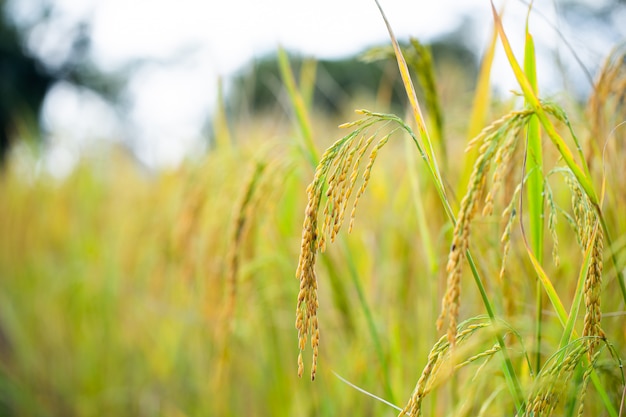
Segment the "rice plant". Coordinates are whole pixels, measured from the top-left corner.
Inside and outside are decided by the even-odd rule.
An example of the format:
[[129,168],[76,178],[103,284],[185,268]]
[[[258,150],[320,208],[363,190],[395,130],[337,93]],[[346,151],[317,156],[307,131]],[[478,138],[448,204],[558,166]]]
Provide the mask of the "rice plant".
[[[353,229],[356,208],[371,178],[373,166],[381,150],[390,140],[410,138],[425,165],[442,210],[446,213],[452,231],[445,272],[446,284],[436,325],[441,330],[447,322],[446,336],[435,343],[408,403],[399,415],[417,416],[422,414],[423,401],[438,380],[456,380],[468,377],[455,375],[463,365],[484,358],[497,357],[502,367],[495,372],[505,377],[489,389],[499,393],[500,413],[514,412],[518,415],[585,415],[590,381],[601,406],[592,412],[617,416],[624,377],[619,351],[614,348],[623,342],[623,324],[605,332],[601,323],[605,247],[610,248],[608,256],[612,265],[611,286],[621,297],[614,306],[622,306],[626,299],[625,282],[612,235],[620,235],[619,225],[609,224],[606,215],[612,208],[603,206],[605,176],[598,190],[588,162],[603,157],[597,148],[586,153],[563,108],[556,103],[538,98],[533,40],[527,25],[524,70],[519,64],[511,48],[499,15],[492,5],[495,30],[519,84],[525,103],[523,108],[511,111],[485,128],[466,145],[478,149],[470,154],[472,169],[456,214],[447,184],[438,164],[434,146],[419,104],[404,55],[381,8],[377,4],[389,32],[394,52],[411,107],[416,134],[408,122],[394,115],[362,110],[357,111],[364,118],[339,126],[352,130],[326,150],[317,166],[313,181],[308,187],[300,257],[296,274],[300,281],[296,323],[299,341],[298,376],[303,374],[303,353],[309,338],[312,350],[311,379],[316,376],[320,343],[318,280],[315,270],[318,255],[326,249],[327,240],[335,241],[343,223],[347,207],[351,206],[348,233]],[[481,207],[483,217],[492,216],[505,178],[510,176],[514,192],[503,195],[502,214],[505,220],[500,273],[496,274],[481,265],[481,256],[473,257],[473,230]],[[575,283],[573,291],[559,291],[543,260],[544,244],[544,211],[550,212],[548,226],[554,247],[553,258],[557,265],[559,256],[556,219],[559,212],[567,219],[580,249],[577,262],[571,265],[580,272],[561,279]],[[519,224],[518,248],[520,243],[532,268],[526,278],[536,282],[538,287],[529,299],[535,298],[534,332],[514,326],[522,317],[514,312],[525,299],[510,291],[510,281],[524,281],[505,266],[512,242],[512,227],[515,221]],[[488,319],[479,325],[461,319],[461,283],[467,261]],[[493,328],[490,336],[496,344],[463,360],[463,342],[479,329],[489,325]],[[606,84],[619,77],[606,71],[623,71],[623,65],[606,64],[590,104],[591,112],[597,115],[605,110],[598,103],[600,93],[607,99]],[[446,412],[461,415],[487,412],[468,399],[465,404],[453,394],[451,406]],[[553,188],[570,189],[572,205],[570,214],[556,203]],[[609,381],[597,363],[602,351],[608,352],[605,365],[618,375],[618,384]],[[545,323],[543,297],[548,299],[562,329]],[[580,301],[584,298],[584,316],[581,336],[576,331]],[[561,185],[549,184],[557,170],[561,175]],[[360,163],[369,149],[369,156],[364,169]],[[596,134],[601,130],[601,123],[596,121],[593,128]],[[440,371],[445,361],[448,367],[444,377]],[[571,308],[567,313],[564,304],[564,296]],[[623,62],[623,56],[606,62]],[[495,308],[504,300],[507,308]],[[550,142],[544,145],[541,136],[547,137]],[[433,68],[416,68],[423,73]],[[569,138],[569,144],[564,137],[561,126]],[[556,345],[546,339],[559,340]]]

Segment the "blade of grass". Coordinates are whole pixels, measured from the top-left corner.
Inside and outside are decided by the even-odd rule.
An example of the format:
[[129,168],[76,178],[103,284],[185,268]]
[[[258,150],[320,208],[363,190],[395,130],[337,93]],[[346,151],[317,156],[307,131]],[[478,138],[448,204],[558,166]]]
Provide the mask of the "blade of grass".
[[215,144],[218,150],[226,149],[232,144],[232,136],[229,129],[223,92],[223,83],[221,78],[218,79],[217,104],[216,114],[214,122],[214,126]]
[[413,65],[419,84],[423,90],[426,108],[430,114],[432,122],[431,125],[434,129],[433,140],[438,147],[443,163],[444,169],[447,166],[448,152],[444,136],[444,117],[437,90],[436,85],[435,69],[430,48],[417,40],[412,38],[410,43],[414,51],[414,59],[409,60]]
[[438,182],[443,183],[434,153],[431,139],[430,139],[413,84],[408,68],[400,47],[397,41],[389,23],[378,1],[374,0],[377,6],[388,30],[397,61],[402,80],[410,103],[415,122],[416,122],[421,140],[422,149],[424,149],[427,160],[427,164],[432,167],[433,172]]
[[352,334],[354,331],[354,321],[353,312],[354,310],[349,298],[343,278],[344,278],[336,266],[331,257],[325,256],[320,258],[324,263],[330,283],[332,298],[333,302],[339,313],[345,328],[348,334]]
[[[539,123],[536,116],[532,115],[526,128],[528,144],[527,173],[528,171],[527,185],[531,246],[539,262],[543,262],[543,209],[544,205],[543,188],[543,161],[541,141],[541,132]],[[538,94],[534,42],[532,36],[528,30],[528,22],[527,20],[526,31],[526,36],[525,57],[524,61],[525,73],[535,94]]]
[[[489,43],[482,59],[476,90],[474,95],[467,136],[468,143],[478,135],[484,126],[491,101],[491,89],[490,78],[493,60],[494,59],[497,36],[495,28],[492,31]],[[478,147],[472,147],[470,151],[466,153],[461,184],[465,182],[470,176],[476,159],[478,154]]]
[[[543,162],[540,125],[534,114],[530,119],[526,128],[528,155],[526,168],[528,173],[527,182],[528,204],[531,246],[539,262],[543,264],[544,200],[543,167]],[[529,7],[526,21],[525,38],[524,70],[534,93],[538,95],[534,40],[529,30],[529,21],[533,3]],[[535,348],[535,373],[539,374],[541,367],[542,306],[542,286],[538,279],[536,285]]]
[[407,140],[407,150],[406,155],[408,162],[409,172],[409,176],[416,213],[422,245],[425,252],[428,269],[432,276],[435,276],[439,266],[439,263],[434,248],[433,240],[430,234],[426,212],[422,195],[423,191],[421,190],[418,172],[418,166],[415,160],[415,154],[409,148],[410,144]]
[[311,108],[314,98],[315,85],[317,78],[317,61],[314,59],[304,59],[300,70],[299,87],[305,108]]
[[[568,318],[560,342],[560,348],[563,348],[568,345],[574,332],[574,326],[577,319],[582,298],[583,297],[584,283],[587,276],[590,264],[593,245],[590,244],[586,250],[584,255],[583,264],[579,274],[578,283]],[[597,226],[593,234],[590,239],[590,242],[594,242],[597,231]]]
[[401,408],[390,402],[371,393],[353,384],[344,378],[334,371],[332,371],[335,376],[340,380],[346,384],[359,391],[395,409],[398,411],[402,412],[402,408]]
[[291,68],[287,54],[283,48],[278,48],[278,60],[280,72],[295,113],[298,128],[299,128],[307,158],[314,168],[319,160],[319,156],[313,140],[312,130],[309,115],[303,98],[298,90],[293,72]]
[[[373,316],[365,295],[363,288],[359,279],[357,268],[352,257],[348,256],[344,256],[347,260],[350,276],[357,291],[358,299],[366,319],[367,325],[374,344],[381,367],[383,375],[383,384],[386,396],[391,403],[395,402],[392,388],[390,383],[388,359],[386,357],[383,351],[382,342],[375,324]],[[343,246],[345,253],[349,255],[350,251],[344,238],[341,242]]]

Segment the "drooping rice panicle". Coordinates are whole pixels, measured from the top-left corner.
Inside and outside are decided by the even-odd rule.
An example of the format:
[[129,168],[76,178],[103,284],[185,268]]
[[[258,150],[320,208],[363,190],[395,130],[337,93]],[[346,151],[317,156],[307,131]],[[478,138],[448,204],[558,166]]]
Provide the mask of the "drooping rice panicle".
[[548,217],[548,227],[553,242],[552,251],[552,257],[554,265],[558,267],[560,263],[559,250],[559,240],[557,232],[557,209],[556,205],[554,201],[554,196],[550,187],[550,186],[546,180],[545,184],[546,200],[549,212]]
[[350,216],[350,221],[349,225],[348,232],[351,232],[354,223],[357,205],[361,196],[364,192],[369,182],[373,165],[377,157],[379,150],[387,143],[389,138],[393,132],[392,133],[385,135],[372,150],[370,154],[368,163],[366,166],[362,176],[363,178],[363,182],[360,188],[357,193]]
[[[302,231],[301,249],[296,276],[301,281],[296,310],[296,327],[298,331],[299,348],[298,365],[298,375],[302,377],[304,365],[302,355],[309,337],[313,353],[311,369],[311,379],[315,378],[319,348],[320,333],[317,312],[319,305],[315,267],[318,252],[325,250],[327,238],[334,240],[342,225],[346,208],[361,170],[360,164],[363,156],[372,144],[380,129],[371,135],[367,134],[368,128],[377,123],[382,122],[381,130],[389,121],[361,112],[367,116],[354,122],[346,124],[339,127],[357,127],[354,131],[334,143],[324,154],[317,167],[313,182],[307,187],[307,203]],[[372,168],[379,150],[386,144],[394,129],[381,138],[371,152],[369,160],[362,174],[363,182],[354,201],[351,217],[353,223],[356,206],[368,183]],[[322,212],[323,218],[320,228],[318,222],[319,212],[323,199],[326,199]]]
[[588,353],[590,361],[601,338],[605,336],[600,324],[602,315],[601,311],[600,298],[602,283],[603,257],[603,235],[602,228],[596,223],[595,237],[590,243],[592,245],[592,251],[590,263],[584,285],[584,299],[586,311],[584,318],[583,336],[588,337]]
[[574,373],[574,369],[580,364],[587,350],[587,344],[582,343],[578,339],[575,346],[569,349],[565,357],[560,360],[560,355],[554,355],[551,362],[547,364],[538,376],[531,394],[527,402],[526,415],[531,416],[550,416],[561,400],[567,391],[567,386]]
[[509,203],[501,214],[503,218],[507,219],[501,238],[502,248],[502,258],[499,276],[500,281],[504,283],[504,277],[506,269],[506,262],[510,248],[511,234],[512,227],[517,215],[516,206],[517,206],[519,194],[522,189],[522,184],[518,184],[513,194]]
[[494,197],[498,191],[509,167],[510,161],[516,147],[519,136],[519,132],[522,126],[515,126],[508,135],[502,145],[497,151],[493,162],[494,168],[494,172],[492,178],[492,183],[484,203],[483,214],[485,216],[491,215],[493,211],[493,203]]
[[[449,359],[450,349],[451,345],[446,334],[440,338],[431,349],[427,361],[409,401],[398,417],[406,416],[413,417],[418,417],[421,413],[422,402],[424,398],[432,389],[434,385],[438,371],[444,362]],[[477,322],[468,321],[459,325],[458,333],[456,335],[455,340],[461,343],[477,331],[492,325],[487,322]],[[469,360],[461,362],[462,366],[467,365]]]
[[[453,235],[453,239],[446,268],[447,276],[446,291],[442,301],[441,313],[437,321],[437,328],[442,329],[444,320],[448,317],[448,336],[450,341],[453,346],[458,318],[460,301],[460,282],[462,270],[462,264],[469,246],[470,225],[475,214],[478,201],[482,199],[486,184],[487,175],[493,165],[499,149],[506,140],[509,135],[516,135],[524,122],[532,113],[525,111],[523,112],[512,112],[495,122],[487,128],[483,130],[479,136],[482,141],[466,193],[462,200]],[[514,140],[507,145],[512,148],[515,142]],[[505,152],[512,152],[511,148]],[[473,140],[471,144],[477,143]]]
[[591,355],[589,364],[583,376],[580,390],[579,399],[578,417],[582,417],[584,414],[584,409],[585,401],[587,393],[588,385],[591,379],[591,376],[600,353],[601,352],[596,352],[595,354]]
[[588,354],[590,359],[600,341],[605,336],[600,324],[602,315],[601,310],[601,297],[603,262],[604,234],[596,213],[586,196],[572,177],[568,175],[566,180],[572,192],[572,201],[574,222],[577,238],[582,251],[586,251],[591,244],[591,255],[590,264],[585,278],[584,289],[585,314],[584,319],[583,336],[588,337]]

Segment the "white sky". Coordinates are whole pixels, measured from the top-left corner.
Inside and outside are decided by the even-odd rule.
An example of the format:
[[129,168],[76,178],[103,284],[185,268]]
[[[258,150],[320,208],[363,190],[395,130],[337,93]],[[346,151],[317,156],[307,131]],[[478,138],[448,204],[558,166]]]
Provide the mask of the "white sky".
[[[280,45],[287,49],[318,57],[336,57],[359,52],[369,45],[389,42],[386,29],[373,0],[105,0],[52,0],[60,13],[52,26],[42,28],[31,36],[30,47],[52,64],[67,47],[63,37],[75,21],[86,18],[91,22],[92,49],[96,63],[104,69],[113,71],[138,58],[162,60],[163,64],[147,65],[137,72],[129,82],[132,104],[129,116],[135,127],[131,139],[141,159],[149,165],[174,165],[199,142],[201,130],[214,104],[218,76],[230,76],[253,57],[262,55]],[[484,47],[491,24],[491,13],[489,0],[379,0],[397,36],[401,40],[412,36],[427,40],[455,29],[464,14],[471,16],[477,26],[475,43],[480,51]],[[94,95],[74,91],[67,85],[59,85],[49,96],[44,108],[44,119],[54,133],[51,142],[75,149],[89,139],[119,135],[121,140],[129,140],[115,125],[115,117]],[[519,1],[508,1],[505,24],[512,41],[520,50],[526,11]],[[549,49],[557,46],[557,37],[541,18],[531,20],[537,43]],[[13,7],[18,19],[26,20],[41,4],[42,0],[14,0]],[[501,59],[494,70],[494,80],[506,88],[514,88],[510,71]],[[556,22],[553,2],[541,2],[543,13]],[[606,51],[597,51],[600,58],[612,46],[607,44]],[[554,71],[546,69],[543,73],[549,78]]]

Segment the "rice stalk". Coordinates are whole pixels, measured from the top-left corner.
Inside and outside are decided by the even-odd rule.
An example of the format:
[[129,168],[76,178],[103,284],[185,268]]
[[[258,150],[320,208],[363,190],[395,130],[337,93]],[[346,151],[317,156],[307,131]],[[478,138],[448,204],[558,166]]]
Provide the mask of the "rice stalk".
[[[451,222],[456,225],[457,221],[451,208],[437,161],[429,134],[427,130],[405,59],[388,21],[379,2],[375,0],[377,6],[389,33],[401,76],[418,130],[419,139],[403,121],[392,115],[377,115],[385,119],[396,121],[410,135],[420,154],[425,161],[444,209]],[[523,401],[520,387],[512,364],[505,350],[503,350],[504,368],[506,379],[518,409],[523,407]],[[466,248],[465,254],[487,313],[492,321],[496,321],[494,311],[469,249]],[[504,340],[498,335],[497,339],[500,346],[504,348]]]
[[[487,174],[498,162],[506,164],[517,142],[518,134],[527,119],[533,113],[526,111],[508,113],[507,114],[482,131],[468,146],[472,147],[480,143],[478,154],[466,193],[462,200],[453,235],[453,239],[446,268],[447,276],[446,292],[442,301],[441,313],[437,321],[437,328],[441,329],[446,318],[448,319],[448,335],[450,343],[454,345],[455,330],[457,325],[460,301],[460,282],[462,270],[462,263],[469,246],[470,225],[475,214],[478,203],[485,190]],[[492,206],[493,194],[488,194],[486,198],[485,211],[489,213]],[[496,169],[496,182],[500,176]]]
[[293,72],[291,68],[287,54],[282,48],[278,48],[278,60],[280,72],[289,97],[296,116],[297,126],[300,132],[306,157],[314,167],[318,160],[318,152],[313,139],[313,132],[309,114],[305,101],[300,91],[298,90]]
[[[376,135],[367,135],[368,128],[380,120],[375,117],[368,117],[345,125],[342,127],[357,127],[357,129],[338,141],[325,152],[317,167],[313,181],[307,188],[307,203],[301,243],[301,251],[295,276],[301,281],[296,310],[296,326],[299,342],[298,375],[303,376],[303,363],[302,354],[306,347],[307,340],[310,336],[313,355],[311,370],[311,380],[315,378],[319,345],[319,325],[317,315],[319,304],[317,293],[317,279],[315,268],[317,254],[325,249],[327,237],[334,240],[342,225],[346,208],[361,169],[361,159],[370,147]],[[356,209],[360,197],[369,183],[372,168],[380,149],[387,143],[392,131],[379,140],[370,153],[368,162],[361,175],[362,184],[357,193],[351,212],[351,224],[353,223]],[[318,217],[323,198],[327,200],[323,210],[324,217],[321,228],[318,225]]]
[[[229,246],[227,250],[224,277],[226,294],[220,317],[219,324],[215,330],[215,340],[219,354],[213,377],[213,388],[218,390],[223,381],[224,375],[228,360],[229,340],[232,331],[236,306],[238,287],[237,281],[243,247],[251,225],[251,221],[254,217],[255,195],[258,191],[259,186],[268,164],[264,160],[259,160],[255,164],[247,179],[235,208],[235,214],[230,229]],[[223,406],[222,402],[218,402],[218,406]]]
[[234,211],[235,215],[230,231],[229,246],[226,257],[226,262],[225,279],[227,291],[226,302],[224,306],[223,319],[220,321],[229,328],[232,321],[235,308],[237,295],[237,279],[240,263],[240,258],[243,251],[242,245],[244,243],[250,227],[253,216],[255,197],[268,165],[265,160],[259,160],[255,164],[249,175],[238,202],[237,203]]
[[[626,109],[626,67],[624,63],[626,56],[623,46],[613,50],[605,60],[588,101],[586,113],[590,121],[590,133],[589,138],[586,142],[585,151],[586,157],[591,164],[593,156],[603,155],[601,142],[609,138],[609,131],[622,120]],[[620,141],[610,141],[608,145],[608,151],[619,151]]]
[[[425,161],[446,214],[452,223],[456,225],[456,220],[447,197],[444,184],[433,148],[416,95],[414,87],[404,57],[390,25],[379,2],[375,0],[377,6],[389,33],[401,76],[411,107],[414,119],[418,129],[420,141],[404,123],[399,122],[411,136],[421,155]],[[505,350],[503,350],[504,370],[506,379],[518,409],[523,408],[523,401],[520,387],[512,364]],[[477,287],[486,310],[492,322],[496,321],[494,311],[469,249],[467,249],[465,254]],[[504,348],[504,341],[501,337],[497,336],[498,343]]]
[[[425,366],[407,404],[399,415],[399,417],[403,416],[418,417],[421,413],[423,400],[434,388],[437,376],[444,363],[450,360],[450,355],[452,346],[449,341],[447,335],[443,335],[435,344],[431,349]],[[491,326],[491,322],[475,322],[475,320],[469,320],[459,325],[458,332],[455,336],[455,340],[460,344],[462,343],[479,330]],[[474,362],[480,359],[492,356],[500,350],[499,346],[496,346],[491,349],[473,356],[465,360],[454,365],[452,369],[457,370]]]
[[590,245],[592,245],[591,260],[584,286],[584,299],[586,310],[584,318],[583,336],[589,337],[588,355],[590,362],[595,350],[601,339],[606,337],[600,325],[602,315],[600,295],[602,287],[603,249],[603,233],[597,222],[595,228],[594,238]]
[[580,390],[579,401],[579,406],[577,416],[582,417],[584,414],[584,409],[585,401],[587,393],[588,385],[591,379],[592,372],[599,356],[600,352],[596,352],[595,354],[589,356],[589,361],[590,363],[584,373]]
[[502,247],[502,257],[499,275],[499,282],[502,287],[502,291],[504,302],[505,311],[509,316],[513,316],[515,308],[515,304],[518,299],[513,292],[513,287],[509,279],[505,279],[506,271],[506,264],[510,249],[511,237],[511,233],[514,221],[517,217],[517,213],[515,207],[522,188],[522,184],[518,184],[512,195],[510,202],[506,207],[502,213],[502,217],[507,220],[500,240]]
[[[471,113],[468,124],[467,140],[470,141],[478,135],[487,122],[487,115],[491,99],[491,72],[497,38],[497,31],[492,28],[489,39],[489,43],[483,55],[480,67],[479,75],[473,100]],[[464,160],[463,173],[462,177],[464,180],[469,178],[476,159],[477,150],[467,152]]]
[[[526,415],[531,416],[550,416],[558,405],[564,398],[569,390],[567,389],[576,367],[583,362],[583,360],[588,352],[588,344],[579,339],[570,345],[562,349],[548,361],[538,376],[527,402]],[[587,366],[585,373],[589,379],[593,370],[593,362]],[[587,384],[583,383],[582,386],[586,391]]]
[[[426,112],[431,115],[434,132],[433,136],[444,161],[444,167],[447,160],[447,155],[446,144],[444,138],[444,114],[437,89],[436,74],[435,67],[430,48],[422,43],[418,39],[410,38],[408,46],[401,47],[402,53],[406,60],[407,65],[412,69],[417,78],[418,85],[423,92],[425,103]],[[379,47],[370,49],[361,58],[366,62],[372,62],[383,59],[396,58],[393,47]]]

